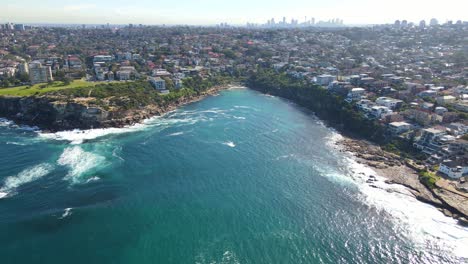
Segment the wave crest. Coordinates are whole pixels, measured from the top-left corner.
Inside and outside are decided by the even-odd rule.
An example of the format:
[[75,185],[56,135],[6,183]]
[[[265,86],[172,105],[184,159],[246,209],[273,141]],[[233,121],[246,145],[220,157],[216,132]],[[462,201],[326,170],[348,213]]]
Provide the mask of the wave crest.
[[53,166],[47,163],[43,163],[38,165],[25,169],[15,176],[11,176],[6,178],[3,185],[0,189],[0,198],[6,197],[9,193],[24,184],[29,183],[38,179],[48,174],[53,170]]
[[79,183],[83,175],[101,164],[105,162],[105,158],[99,155],[84,151],[80,146],[75,146],[66,148],[58,160],[58,164],[70,168],[69,172],[65,178],[72,181],[72,183]]

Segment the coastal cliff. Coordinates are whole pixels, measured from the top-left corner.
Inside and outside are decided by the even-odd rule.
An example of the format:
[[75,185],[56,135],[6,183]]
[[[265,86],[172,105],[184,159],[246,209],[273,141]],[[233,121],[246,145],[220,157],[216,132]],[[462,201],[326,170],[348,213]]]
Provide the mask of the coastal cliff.
[[14,121],[19,124],[23,124],[31,126],[36,126],[45,131],[54,131],[97,128],[120,127],[134,124],[153,116],[161,115],[181,105],[196,101],[206,96],[214,94],[228,86],[215,86],[206,90],[197,92],[190,90],[179,91],[168,95],[160,95],[156,91],[145,89],[140,92],[135,90],[130,94],[98,94],[94,96],[89,96],[93,91],[78,93],[57,93],[38,96],[18,97],[0,97],[0,116]]
[[[345,138],[337,142],[338,149],[351,153],[358,162],[366,165],[372,168],[379,174],[388,179],[384,182],[388,184],[399,184],[408,188],[415,198],[421,201],[437,207],[443,213],[447,216],[455,218],[464,225],[468,225],[468,207],[467,198],[465,195],[453,192],[448,189],[441,186],[432,189],[423,184],[420,180],[416,165],[410,164],[408,160],[392,153],[383,150],[378,146],[364,140],[358,140],[349,138]],[[368,183],[374,187],[372,178]],[[438,180],[443,182],[444,180]]]
[[[433,188],[427,186],[419,175],[417,169],[412,165],[415,163],[397,155],[384,150],[377,144],[385,143],[385,132],[383,127],[376,122],[365,118],[360,114],[353,110],[351,106],[341,98],[329,93],[326,89],[289,77],[283,73],[279,74],[268,69],[262,69],[250,77],[247,82],[250,87],[263,93],[278,96],[289,100],[314,112],[316,116],[325,121],[331,127],[335,128],[344,135],[351,136],[355,139],[348,138],[337,143],[344,151],[351,152],[358,163],[362,163],[370,167],[387,179],[386,184],[399,184],[407,187],[416,199],[435,206],[446,215],[456,219],[463,224],[468,224],[468,208],[467,197],[449,188],[443,188],[438,185]],[[369,178],[369,185],[373,187],[375,178]]]

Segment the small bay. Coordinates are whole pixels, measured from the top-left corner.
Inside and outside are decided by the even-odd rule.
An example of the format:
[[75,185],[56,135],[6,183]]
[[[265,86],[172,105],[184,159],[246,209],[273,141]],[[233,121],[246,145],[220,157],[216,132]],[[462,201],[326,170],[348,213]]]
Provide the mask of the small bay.
[[357,163],[348,154],[340,152],[333,143],[341,136],[326,126],[310,112],[282,99],[264,95],[248,89],[231,89],[130,128],[47,134],[40,134],[4,121],[0,123],[0,198],[0,230],[0,263],[296,263],[461,263],[467,260],[468,230],[430,206],[415,200],[404,187],[384,185],[382,177],[376,184],[381,188],[371,188],[365,181],[373,172]]

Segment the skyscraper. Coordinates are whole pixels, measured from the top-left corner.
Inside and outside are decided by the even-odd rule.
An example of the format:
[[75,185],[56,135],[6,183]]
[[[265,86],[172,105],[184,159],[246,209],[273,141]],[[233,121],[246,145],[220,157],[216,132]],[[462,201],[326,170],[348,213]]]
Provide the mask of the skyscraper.
[[419,24],[419,27],[423,29],[426,27],[426,23],[425,20],[421,20]]

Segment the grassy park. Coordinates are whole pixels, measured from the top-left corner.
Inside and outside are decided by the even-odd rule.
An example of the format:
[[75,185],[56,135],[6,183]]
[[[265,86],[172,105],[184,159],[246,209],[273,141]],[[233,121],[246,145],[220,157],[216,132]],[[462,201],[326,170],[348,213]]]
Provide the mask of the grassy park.
[[85,80],[81,79],[82,80],[75,80],[67,84],[61,81],[57,81],[50,83],[44,83],[32,85],[28,85],[9,88],[4,88],[0,89],[0,96],[28,96],[44,94],[44,93],[61,90],[68,89],[87,87],[95,86],[103,82],[89,82]]

